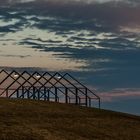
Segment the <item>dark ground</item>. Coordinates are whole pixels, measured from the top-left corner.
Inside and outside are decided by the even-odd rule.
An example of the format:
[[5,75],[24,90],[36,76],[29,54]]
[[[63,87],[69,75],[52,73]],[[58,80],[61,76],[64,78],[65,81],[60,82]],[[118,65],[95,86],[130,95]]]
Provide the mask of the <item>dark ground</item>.
[[1,98],[0,101],[0,140],[58,140],[140,140],[140,117],[127,114],[120,113],[103,110],[96,109],[63,104],[46,102],[42,101],[25,100],[9,99],[5,99]]

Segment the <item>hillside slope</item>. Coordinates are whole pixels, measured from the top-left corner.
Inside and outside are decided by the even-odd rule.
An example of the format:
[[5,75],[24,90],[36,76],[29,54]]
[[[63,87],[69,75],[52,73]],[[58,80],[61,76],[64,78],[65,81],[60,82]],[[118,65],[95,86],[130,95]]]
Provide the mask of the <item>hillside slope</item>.
[[140,140],[140,117],[126,114],[96,109],[63,104],[46,102],[42,101],[25,100],[9,99],[2,99],[1,97],[0,102],[0,140]]

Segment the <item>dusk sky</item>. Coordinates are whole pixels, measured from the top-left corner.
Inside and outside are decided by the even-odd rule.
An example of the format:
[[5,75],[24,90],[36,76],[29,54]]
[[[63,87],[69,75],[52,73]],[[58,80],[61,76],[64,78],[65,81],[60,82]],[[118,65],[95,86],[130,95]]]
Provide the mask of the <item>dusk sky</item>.
[[140,1],[138,0],[0,0],[0,68],[15,69],[29,69],[29,68],[37,70],[50,71],[69,72],[77,78],[97,92],[97,93],[102,99],[102,107],[108,109],[126,112],[136,114],[140,114],[139,106],[140,107],[140,50]]

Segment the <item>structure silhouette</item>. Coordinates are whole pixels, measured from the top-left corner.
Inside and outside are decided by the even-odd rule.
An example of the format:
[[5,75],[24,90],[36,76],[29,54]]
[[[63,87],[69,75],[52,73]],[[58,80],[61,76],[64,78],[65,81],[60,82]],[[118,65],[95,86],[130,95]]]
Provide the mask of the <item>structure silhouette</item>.
[[59,102],[70,103],[89,107],[93,107],[95,102],[95,106],[99,108],[100,108],[100,97],[98,96],[92,91],[73,77],[73,76],[67,73],[63,74],[63,75],[57,72],[53,74],[52,74],[48,72],[40,73],[36,71],[31,73],[27,71],[19,72],[14,70],[10,72],[1,69],[0,74],[0,97],[15,98],[23,98],[30,99],[43,100]]

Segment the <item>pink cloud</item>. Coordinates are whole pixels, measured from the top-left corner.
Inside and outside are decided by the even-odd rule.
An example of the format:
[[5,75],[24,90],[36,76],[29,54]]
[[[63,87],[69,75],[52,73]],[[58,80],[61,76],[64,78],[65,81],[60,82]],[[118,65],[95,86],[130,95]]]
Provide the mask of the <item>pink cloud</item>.
[[104,102],[110,102],[115,100],[119,100],[117,99],[122,100],[130,99],[134,98],[132,99],[139,98],[140,98],[140,89],[127,89],[123,88],[125,89],[121,88],[123,89],[116,89],[112,91],[108,92],[102,92],[97,94],[102,98],[100,99]]

